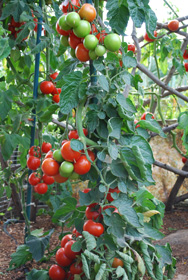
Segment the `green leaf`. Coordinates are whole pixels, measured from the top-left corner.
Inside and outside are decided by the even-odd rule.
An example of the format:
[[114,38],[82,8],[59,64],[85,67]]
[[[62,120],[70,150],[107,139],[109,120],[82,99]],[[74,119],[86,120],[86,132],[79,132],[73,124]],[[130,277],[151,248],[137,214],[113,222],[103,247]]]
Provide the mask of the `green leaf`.
[[149,253],[148,250],[149,249],[147,244],[145,242],[141,241],[140,243],[140,247],[142,252],[146,267],[147,271],[150,277],[151,275],[152,279],[157,280],[155,277],[155,275],[153,273],[153,266],[151,258]]
[[32,253],[32,257],[37,261],[39,261],[44,255],[44,253],[49,243],[50,238],[52,234],[54,231],[54,229],[53,229],[49,231],[48,235],[45,236],[41,238],[35,237],[37,236],[29,235],[26,240],[26,244],[29,248],[30,253]]
[[119,118],[114,117],[108,120],[108,125],[107,125],[109,133],[109,136],[115,138],[115,139],[119,139],[121,135],[122,120]]
[[125,271],[125,269],[120,266],[118,266],[116,270],[116,274],[118,278],[122,277],[122,276],[124,277],[120,279],[124,280],[128,280],[128,277]]
[[62,206],[55,212],[52,218],[52,221],[55,222],[59,220],[60,218],[64,217],[68,214],[70,214],[76,209],[77,201],[75,198],[71,197],[66,197],[62,202]]
[[99,119],[97,113],[98,115],[97,111],[92,110],[88,112],[87,112],[86,116],[87,120],[87,122],[89,133],[93,133],[94,131],[97,127],[99,123]]
[[2,120],[6,120],[5,119],[7,116],[12,107],[12,102],[13,102],[12,100],[11,91],[8,90],[4,92],[0,92],[0,116]]
[[146,172],[147,174],[147,170],[145,166],[145,161],[142,155],[140,148],[137,146],[132,146],[132,151],[136,159],[137,165],[139,168],[141,175],[142,178],[145,179],[146,179],[147,175]]
[[123,178],[124,180],[126,179],[128,175],[126,170],[120,159],[116,159],[118,160],[112,160],[112,162],[110,166],[111,166],[111,171],[113,175],[119,177],[119,178]]
[[49,276],[48,271],[45,270],[41,270],[33,269],[27,274],[26,279],[27,280],[31,280],[35,279],[40,280],[49,280]]
[[151,225],[147,223],[145,223],[144,226],[144,230],[147,236],[155,240],[159,240],[163,238],[164,236],[160,231],[156,229]]
[[20,16],[24,11],[29,13],[30,12],[30,8],[28,4],[27,6],[23,1],[17,0],[13,0],[9,3],[7,3],[3,9],[2,14],[0,19],[2,20],[6,18],[11,15],[13,16],[15,21],[18,22],[19,22]]
[[27,23],[26,23],[22,26],[20,30],[21,30],[18,34],[16,39],[16,43],[20,43],[23,39],[27,38],[28,34],[29,36],[30,30],[33,30],[35,26],[34,23],[35,22],[29,22]]
[[[125,224],[120,215],[116,213],[112,213],[112,215],[110,217],[106,215],[104,215],[104,222],[108,227],[108,231],[107,229],[108,234],[111,234],[117,237],[123,237],[124,235],[125,228]],[[113,202],[116,201],[115,199]],[[115,207],[114,203],[113,204]]]
[[85,254],[87,256],[89,260],[93,261],[98,264],[100,264],[100,260],[99,256],[87,250],[85,250],[84,252],[84,256]]
[[72,244],[71,249],[73,252],[79,252],[82,248],[82,244],[80,240],[76,241],[76,242]]
[[96,241],[94,236],[88,232],[86,231],[82,231],[82,235],[84,236],[86,243],[86,247],[88,251],[89,251],[93,250],[96,246]]
[[84,273],[89,280],[90,278],[89,266],[86,259],[86,258],[82,252],[81,257],[83,268]]
[[101,58],[98,59],[93,61],[93,65],[97,71],[101,71],[100,72],[105,69],[105,67],[103,63],[103,59],[102,58],[100,59]]
[[122,59],[123,63],[127,68],[136,67],[137,63],[136,59],[135,58],[134,56],[133,58],[133,52],[129,52],[125,54],[123,53]]
[[95,280],[103,280],[104,279],[103,276],[105,272],[106,268],[106,264],[104,263],[102,264],[101,265],[97,274],[95,278]]
[[73,72],[73,71],[76,67],[79,62],[77,59],[76,59],[70,58],[72,59],[68,59],[65,61],[63,63],[60,67],[60,72],[56,80],[59,81],[66,75],[67,75]]
[[52,116],[56,111],[59,107],[58,105],[54,104],[52,104],[52,105],[48,107],[48,110],[41,114],[40,114],[39,118],[41,122],[49,122],[51,120]]
[[71,145],[71,149],[73,149],[75,151],[79,151],[84,149],[84,146],[82,142],[78,140],[74,139],[72,139],[71,142],[70,147]]
[[154,11],[149,8],[147,10],[146,8],[145,14],[146,24],[146,28],[147,34],[148,34],[150,38],[155,39],[154,34],[154,32],[156,28],[157,22],[157,18],[154,12]]
[[0,38],[0,60],[2,60],[7,57],[8,57],[8,56],[10,53],[11,49],[9,45],[9,39],[7,38]]
[[103,75],[100,75],[98,78],[99,85],[106,91],[108,92],[109,90],[109,86],[107,78]]
[[129,18],[129,12],[128,8],[123,5],[119,6],[117,5],[113,10],[111,5],[110,10],[107,15],[107,16],[109,20],[109,23],[112,28],[116,32],[121,35],[124,35],[124,32],[127,26]]
[[18,246],[15,253],[11,254],[11,260],[9,266],[10,271],[12,269],[13,269],[17,268],[24,264],[28,261],[32,260],[32,255],[29,250],[29,247],[26,245],[21,245],[19,246]]
[[172,254],[171,256],[172,251],[169,244],[167,244],[164,246],[156,244],[155,247],[160,256],[160,262],[162,267],[165,267],[163,266],[167,264],[171,265],[172,263]]
[[136,1],[131,0],[127,0],[129,12],[130,12],[130,15],[135,25],[135,27],[140,28],[145,20],[145,15],[143,7]]
[[104,162],[106,157],[106,153],[103,149],[103,151],[97,153],[97,157],[100,161]]
[[45,39],[41,40],[39,44],[38,44],[31,50],[31,54],[36,55],[36,54],[42,52],[47,46],[48,48],[48,46],[50,42],[48,38],[49,37],[45,37]]
[[112,142],[113,143],[109,143],[108,147],[108,151],[111,158],[115,160],[117,159],[118,155],[118,148],[116,144]]

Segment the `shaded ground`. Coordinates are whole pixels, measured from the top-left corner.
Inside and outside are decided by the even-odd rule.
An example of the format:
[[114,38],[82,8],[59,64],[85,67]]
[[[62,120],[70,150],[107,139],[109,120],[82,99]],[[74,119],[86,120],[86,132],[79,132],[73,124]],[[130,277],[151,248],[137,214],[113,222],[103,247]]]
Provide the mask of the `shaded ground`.
[[[19,269],[7,272],[10,260],[10,255],[16,251],[16,247],[15,241],[11,239],[8,235],[4,233],[3,228],[3,224],[0,224],[0,280],[23,280],[25,279],[24,275],[27,270],[31,270],[34,266],[37,269],[47,268],[56,261],[53,257],[48,263],[43,263],[39,265],[34,262],[32,263],[27,263],[26,267]],[[179,209],[171,213],[165,213],[164,223],[162,231],[165,235],[168,235],[182,229],[188,229],[188,211]],[[177,271],[175,279],[181,279],[176,277],[180,274],[184,275],[182,279],[188,279],[188,250],[182,250],[182,246],[172,246],[173,254],[177,260]],[[53,225],[49,216],[44,217],[37,217],[37,224],[32,224],[32,230],[43,227],[45,231],[55,227],[55,230],[52,236],[50,245],[50,249],[52,249],[59,245],[59,241],[58,237],[61,232],[61,228]],[[8,226],[8,232],[17,240],[18,244],[23,244],[24,240],[24,224],[12,224]]]

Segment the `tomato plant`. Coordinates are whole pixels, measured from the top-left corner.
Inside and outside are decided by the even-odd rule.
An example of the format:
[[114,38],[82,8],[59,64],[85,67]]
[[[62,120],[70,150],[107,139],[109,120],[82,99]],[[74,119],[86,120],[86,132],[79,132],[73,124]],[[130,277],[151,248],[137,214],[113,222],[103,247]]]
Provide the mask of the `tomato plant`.
[[123,267],[124,265],[123,261],[122,260],[118,258],[114,258],[112,265],[113,268],[117,268],[119,266]]
[[80,38],[83,38],[87,36],[90,32],[91,31],[91,27],[89,22],[85,20],[81,20],[77,26],[77,27],[74,28],[73,31],[76,36]]
[[67,242],[71,240],[72,240],[72,234],[68,234],[64,236],[61,241],[61,247],[64,247]]
[[90,204],[86,209],[86,210],[85,214],[87,219],[90,220],[97,220],[101,215],[101,207],[96,203],[92,203],[94,204]]
[[59,171],[60,175],[64,177],[69,177],[72,173],[74,169],[74,166],[71,162],[67,161],[63,161],[60,166]]
[[33,146],[29,149],[28,154],[31,156],[33,156],[41,158],[40,147],[39,146],[35,147],[37,146]]
[[114,200],[111,195],[111,193],[118,193],[116,194],[120,193],[120,189],[119,191],[118,187],[113,188],[115,189],[110,188],[108,193],[107,196],[107,200],[111,202]]
[[104,45],[108,50],[113,52],[118,51],[121,45],[121,40],[118,34],[114,33],[110,34],[109,33],[106,37],[105,35],[104,41]]
[[75,48],[79,45],[78,44],[82,43],[82,38],[78,38],[73,32],[71,33],[70,34],[68,40],[69,44],[72,49],[77,49]]
[[66,0],[64,1],[63,1],[60,8],[61,8],[63,13],[66,13],[71,10],[75,10],[75,12],[78,8],[79,6],[80,8],[80,4],[79,0],[74,0],[68,1],[70,0]]
[[42,178],[43,182],[47,184],[48,185],[50,185],[54,183],[54,178],[50,176],[48,176],[45,174],[43,174]]

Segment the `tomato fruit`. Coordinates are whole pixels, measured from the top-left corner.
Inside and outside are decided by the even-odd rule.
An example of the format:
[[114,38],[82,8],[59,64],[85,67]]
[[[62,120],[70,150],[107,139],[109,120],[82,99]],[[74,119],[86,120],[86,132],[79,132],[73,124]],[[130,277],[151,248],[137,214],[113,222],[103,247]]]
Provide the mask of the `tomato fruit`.
[[54,84],[50,81],[43,81],[42,83],[41,81],[40,88],[41,92],[44,94],[49,94],[53,92],[54,88]]
[[184,52],[183,57],[184,59],[188,59],[188,50],[187,48]]
[[90,33],[91,29],[90,23],[89,22],[85,20],[81,20],[78,25],[78,26],[73,29],[74,34],[78,37],[80,38],[84,38],[85,37]]
[[59,149],[58,149],[53,152],[53,156],[54,160],[59,161],[57,162],[62,162],[63,160],[63,158],[61,154],[61,150]]
[[135,45],[133,44],[128,44],[128,51],[132,51],[134,54],[135,50]]
[[81,155],[81,153],[76,151],[72,150],[70,144],[72,142],[68,141],[66,143],[65,142],[61,148],[61,152],[62,156],[64,159],[64,160],[72,162],[75,161],[77,161]]
[[58,72],[55,72],[51,74],[50,77],[52,80],[55,80],[59,74]]
[[143,115],[141,116],[141,120],[146,120],[146,115],[148,114],[152,115],[152,119],[154,119],[154,118],[153,114],[149,112],[147,112],[143,113]]
[[76,229],[75,227],[72,232],[74,236],[75,235],[76,237],[81,236],[82,236]]
[[101,208],[99,204],[95,203],[92,204],[88,205],[90,206],[87,206],[85,213],[86,216],[88,220],[95,220],[101,216]]
[[87,193],[91,191],[91,189],[89,188],[87,188],[81,191],[84,193]]
[[119,266],[123,267],[124,265],[123,261],[122,260],[118,258],[114,258],[112,265],[113,268],[117,268]]
[[103,234],[104,230],[104,228],[102,224],[101,223],[97,223],[91,220],[88,220],[84,223],[83,230],[88,232],[94,236],[98,237]]
[[186,157],[182,157],[182,162],[185,164],[187,162],[187,158]]
[[56,253],[56,260],[59,265],[64,267],[65,266],[69,266],[72,262],[72,260],[67,257],[64,252],[64,248],[60,248]]
[[98,40],[95,35],[90,34],[88,35],[87,35],[84,39],[83,43],[85,48],[89,50],[93,50],[97,47],[98,41]]
[[34,156],[29,156],[27,160],[27,167],[32,170],[36,170],[40,167],[41,161],[40,159]]
[[[70,140],[73,139],[78,139],[79,137],[77,130],[71,130],[70,132],[69,130],[68,137]],[[88,130],[85,128],[83,128],[83,132],[86,137],[88,134]]]
[[82,43],[82,40],[84,39],[80,38],[79,38],[72,32],[69,36],[68,40],[69,44],[72,49],[77,49],[75,48],[79,45],[78,44]]
[[78,176],[80,175],[74,172],[69,176],[69,179],[74,180],[79,179],[80,176]]
[[78,263],[72,263],[70,267],[70,273],[74,275],[77,274],[79,275],[80,274],[83,272],[82,267],[82,262]]
[[60,28],[66,31],[70,30],[71,28],[71,26],[67,24],[66,19],[67,14],[64,14],[58,19]]
[[66,274],[66,279],[69,280],[74,280],[74,275],[71,274],[69,270]]
[[45,159],[48,158],[53,158],[53,153],[50,149],[49,153],[48,151],[46,155],[45,154]]
[[97,57],[97,53],[96,55],[95,50],[91,51],[89,51],[89,56],[91,60],[95,60]]
[[56,29],[59,34],[61,35],[68,36],[70,31],[71,30],[66,31],[62,29],[59,25],[59,21],[57,21],[56,25]]
[[28,154],[31,156],[33,156],[41,158],[40,147],[38,146],[32,146],[29,150]]
[[179,21],[177,20],[171,20],[168,24],[167,26],[170,31],[177,31],[179,28]]
[[68,234],[64,236],[61,241],[61,247],[64,247],[67,242],[71,240],[72,240],[72,234]]
[[34,186],[38,184],[38,182],[39,184],[41,179],[40,174],[38,174],[35,172],[33,173],[31,173],[28,180],[30,184],[30,185]]
[[80,7],[80,3],[79,0],[74,0],[68,1],[70,0],[67,0],[63,1],[63,2],[60,7],[63,13],[67,13],[68,11],[75,10],[75,11],[79,9],[77,8]]
[[70,54],[72,58],[76,58],[75,51],[75,49],[71,48],[70,53]]
[[73,240],[71,240],[67,242],[64,247],[64,252],[67,257],[73,260],[74,258],[75,260],[76,256],[80,254],[81,252],[82,251],[76,252],[72,251],[71,246],[72,248],[72,245],[77,241]]
[[103,56],[106,52],[106,48],[105,47],[101,45],[97,45],[95,49],[95,52],[97,56]]
[[91,167],[91,163],[90,163],[85,155],[82,155],[74,164],[74,172],[75,172],[80,175],[84,175],[84,174],[88,173]]
[[48,185],[50,185],[54,183],[54,178],[51,176],[49,176],[45,174],[43,174],[42,178],[43,182],[47,184]]
[[107,35],[108,35],[105,30],[103,30],[96,35],[96,36],[99,41],[100,44],[103,44],[104,43],[104,39],[106,36]]
[[113,34],[108,34],[104,39],[104,45],[108,50],[113,52],[118,51],[121,46],[121,40],[119,35],[115,33],[111,33]]
[[55,94],[52,98],[52,99],[55,103],[59,103],[60,102],[60,98],[59,94]]
[[188,63],[184,63],[185,71],[188,72]]
[[51,143],[43,142],[42,145],[41,149],[43,153],[45,153],[49,152],[52,147]]
[[[138,122],[138,120],[134,120],[134,124],[137,124]],[[139,124],[134,127],[137,128],[141,126]]]
[[95,155],[92,151],[88,150],[88,154],[91,160],[94,161],[95,159]]
[[65,271],[58,265],[55,264],[51,266],[49,270],[49,276],[51,279],[52,280],[64,280],[66,275]]
[[[144,38],[145,40],[149,42],[153,42],[155,39],[150,38],[147,33],[145,33]],[[154,37],[157,37],[157,31],[154,31]]]
[[54,176],[53,177],[55,181],[55,182],[59,183],[63,183],[67,181],[69,179],[66,177],[61,176],[58,172],[58,174]]
[[63,140],[62,140],[61,145],[62,147],[64,143],[68,142],[69,141],[65,139]]
[[59,171],[60,175],[64,177],[69,177],[72,173],[74,169],[74,165],[70,162],[66,161],[63,161],[60,166]]
[[75,52],[76,58],[82,62],[86,62],[86,61],[90,60],[89,53],[89,51],[84,47],[83,43],[81,43],[76,47]]
[[47,192],[48,188],[47,184],[45,183],[40,183],[35,186],[35,191],[39,194],[45,194]]
[[44,160],[42,164],[42,170],[46,175],[50,176],[54,176],[58,174],[59,172],[59,165],[56,161],[51,158],[48,158]]
[[64,36],[62,35],[60,39],[60,42],[64,47],[68,47],[69,45],[68,39],[69,37],[68,36]]
[[90,4],[86,3],[84,4],[83,4],[81,8],[78,13],[79,13],[79,14],[81,18],[86,20],[90,22],[92,22],[96,17],[96,9]]
[[77,27],[81,19],[80,18],[79,14],[75,12],[71,12],[67,14],[66,19],[66,23],[73,28]]
[[117,192],[115,193],[120,193],[120,189],[119,191],[118,187],[116,187],[113,189],[110,188],[106,198],[107,198],[108,201],[111,202],[114,200],[111,195],[111,193]]

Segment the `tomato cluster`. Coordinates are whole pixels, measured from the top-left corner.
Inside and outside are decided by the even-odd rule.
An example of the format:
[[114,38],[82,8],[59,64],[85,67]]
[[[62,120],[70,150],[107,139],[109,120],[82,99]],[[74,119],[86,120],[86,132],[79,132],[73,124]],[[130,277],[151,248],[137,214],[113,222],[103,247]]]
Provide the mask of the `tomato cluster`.
[[41,92],[46,95],[50,94],[52,95],[52,99],[55,103],[59,103],[60,99],[61,88],[56,88],[56,85],[54,81],[57,77],[58,76],[58,72],[56,72],[50,75],[51,81],[45,81],[41,82],[40,87]]
[[[16,39],[19,32],[21,32],[22,28],[21,27],[26,23],[24,22],[16,22],[12,16],[11,21],[12,22],[8,23],[8,30],[11,31],[11,36],[12,34],[15,39]],[[24,40],[28,39],[26,38],[22,39]]]
[[113,52],[115,52],[119,50],[121,46],[121,41],[119,35],[114,33],[108,34],[103,29],[100,33],[94,23],[92,23],[96,17],[96,10],[91,4],[87,3],[83,4],[80,8],[80,4],[78,0],[70,1],[64,1],[61,7],[64,14],[59,18],[56,24],[56,29],[59,34],[62,35],[60,40],[62,45],[66,47],[71,46],[71,55],[76,58],[82,62],[85,62],[91,59],[93,60],[105,54],[107,50]]

